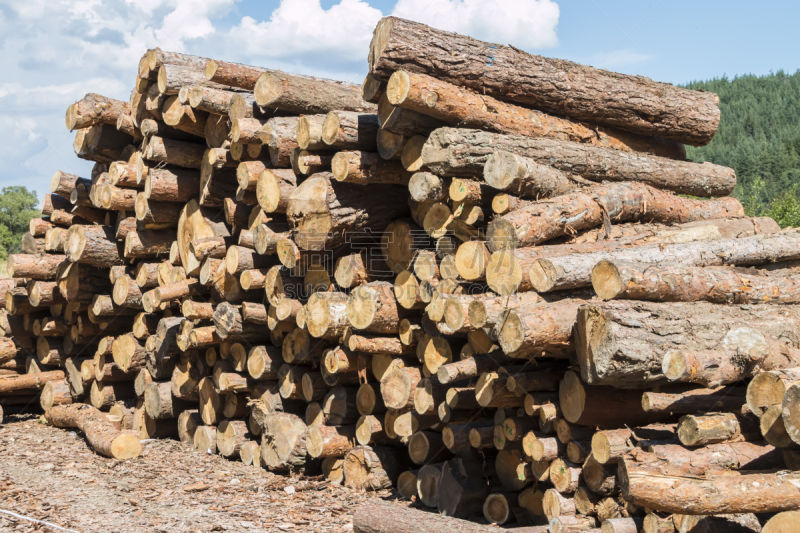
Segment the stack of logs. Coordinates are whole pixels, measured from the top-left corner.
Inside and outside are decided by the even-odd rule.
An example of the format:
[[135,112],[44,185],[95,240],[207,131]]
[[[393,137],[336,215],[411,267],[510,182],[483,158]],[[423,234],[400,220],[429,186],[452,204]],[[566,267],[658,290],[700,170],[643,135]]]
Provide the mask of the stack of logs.
[[[798,509],[800,452],[800,275],[793,269],[800,256],[800,232],[780,229],[772,219],[745,217],[741,203],[729,196],[737,180],[731,168],[686,161],[684,144],[708,144],[720,122],[717,96],[537,56],[395,18],[381,19],[369,50],[370,73],[362,86],[153,49],[143,56],[129,103],[89,94],[66,111],[77,156],[96,162],[88,179],[56,171],[40,217],[31,222],[25,254],[11,256],[3,289],[0,406],[30,405],[39,391],[48,422],[82,429],[97,452],[121,459],[139,454],[139,438],[180,438],[200,450],[280,472],[323,473],[329,481],[368,491],[391,488],[445,515],[519,527],[519,531],[762,531],[798,531]],[[357,513],[355,531],[394,531],[415,514]],[[479,523],[458,522],[459,531],[485,531]]]

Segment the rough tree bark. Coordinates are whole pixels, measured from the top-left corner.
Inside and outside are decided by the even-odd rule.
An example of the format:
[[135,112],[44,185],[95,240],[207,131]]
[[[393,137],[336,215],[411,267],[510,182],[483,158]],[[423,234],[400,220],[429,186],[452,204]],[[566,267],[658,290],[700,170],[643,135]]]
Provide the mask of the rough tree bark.
[[286,212],[288,218],[293,227],[295,241],[302,250],[313,250],[332,249],[345,243],[349,233],[383,230],[391,221],[404,215],[408,212],[407,204],[398,200],[407,196],[407,189],[390,185],[373,186],[366,190],[355,185],[337,182],[330,173],[320,173],[306,179],[290,196]]
[[672,303],[657,303],[621,300],[617,301],[589,303],[578,311],[576,330],[577,351],[583,380],[590,384],[611,385],[622,388],[633,388],[668,382],[662,370],[665,355],[672,350],[683,351],[725,350],[739,354],[739,366],[753,367],[771,352],[770,338],[800,338],[800,315],[790,306],[754,305],[745,308],[711,304],[704,302]]
[[370,73],[379,80],[386,80],[396,70],[425,73],[497,98],[590,122],[606,124],[644,135],[651,135],[695,145],[706,145],[716,132],[720,115],[716,94],[683,89],[641,77],[613,73],[565,61],[532,55],[512,47],[492,44],[395,17],[386,17],[378,23],[370,47]]
[[639,181],[661,189],[697,196],[724,196],[732,191],[737,180],[733,169],[712,164],[673,160],[640,153],[627,153],[604,147],[546,138],[533,138],[516,135],[506,135],[467,129],[440,128],[430,135],[422,151],[422,161],[431,171],[441,175],[471,177],[482,175],[489,158],[497,151],[504,151],[531,159],[538,163],[593,182],[608,181]]
[[499,133],[523,135],[533,137],[546,137],[596,145],[624,151],[636,151],[676,159],[685,159],[685,148],[680,143],[642,136],[611,128],[593,127],[567,119],[503,102],[485,94],[480,94],[422,73],[399,71],[393,74],[388,82],[386,92],[389,103],[433,117],[455,127],[482,129]]
[[560,236],[570,235],[580,230],[620,221],[643,220],[672,224],[745,215],[742,206],[738,200],[729,197],[717,199],[701,200],[686,198],[667,193],[641,183],[624,182],[592,186],[583,191],[536,202],[501,217],[497,217],[489,224],[486,236],[489,248],[493,251],[532,246]]

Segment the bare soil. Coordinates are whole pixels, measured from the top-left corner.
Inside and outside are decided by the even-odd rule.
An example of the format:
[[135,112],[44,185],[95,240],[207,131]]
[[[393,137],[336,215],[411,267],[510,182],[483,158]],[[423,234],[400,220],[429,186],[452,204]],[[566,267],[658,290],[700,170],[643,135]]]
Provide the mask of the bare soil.
[[[21,419],[10,417],[0,428],[0,511],[9,511],[83,533],[94,532],[202,532],[213,531],[262,532],[339,532],[352,530],[352,516],[359,503],[374,496],[397,500],[390,491],[369,494],[361,493],[329,483],[322,478],[277,475],[260,468],[195,451],[187,444],[172,440],[146,441],[142,456],[128,461],[117,461],[94,454],[80,433],[48,426],[33,416]],[[0,532],[59,531],[54,528],[19,519],[0,512]],[[408,502],[395,501],[399,505],[409,506]]]

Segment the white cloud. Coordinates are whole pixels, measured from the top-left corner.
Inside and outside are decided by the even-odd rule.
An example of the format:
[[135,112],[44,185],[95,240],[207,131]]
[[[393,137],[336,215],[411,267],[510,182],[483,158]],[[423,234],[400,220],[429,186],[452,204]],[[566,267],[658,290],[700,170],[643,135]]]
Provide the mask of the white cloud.
[[279,6],[271,15],[269,20],[260,22],[248,16],[243,17],[240,23],[231,29],[226,35],[226,50],[235,50],[256,61],[264,62],[272,66],[293,65],[306,73],[312,73],[316,69],[325,72],[339,72],[348,78],[354,75],[366,65],[369,44],[374,28],[382,16],[381,12],[362,0],[343,0],[326,10],[322,8],[319,0],[282,0]]
[[559,44],[556,31],[559,18],[559,6],[551,0],[398,0],[392,15],[427,24],[437,28],[469,35],[479,39],[486,40],[502,44],[510,44],[525,50],[554,47]]
[[4,73],[0,88],[0,151],[4,162],[0,170],[0,187],[21,183],[36,190],[40,198],[48,189],[49,177],[57,168],[87,176],[92,164],[75,158],[72,147],[73,135],[65,129],[64,117],[67,106],[88,92],[97,92],[113,98],[127,101],[131,91],[138,61],[147,49],[157,46],[170,50],[191,52],[190,44],[215,32],[212,21],[229,12],[236,0],[0,0],[0,67]]
[[[369,44],[376,23],[385,14],[368,3],[373,0],[340,0],[325,10],[319,0],[282,0],[266,21],[243,15],[232,16],[239,0],[0,0],[0,119],[0,187],[22,183],[36,190],[40,197],[48,190],[49,178],[57,168],[87,176],[92,164],[75,158],[71,145],[75,134],[68,133],[63,122],[67,106],[90,91],[126,101],[132,88],[138,62],[146,49],[154,47],[361,83],[365,73]],[[488,40],[528,49],[556,46],[559,11],[553,0],[398,0],[392,14]]]

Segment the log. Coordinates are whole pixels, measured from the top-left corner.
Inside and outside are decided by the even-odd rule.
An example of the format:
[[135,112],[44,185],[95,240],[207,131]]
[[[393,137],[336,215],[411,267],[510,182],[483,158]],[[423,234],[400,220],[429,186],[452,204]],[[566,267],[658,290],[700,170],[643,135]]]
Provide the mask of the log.
[[206,62],[205,73],[206,80],[220,84],[252,91],[255,87],[259,76],[268,70],[261,67],[252,66],[210,59]]
[[731,198],[700,200],[685,198],[660,191],[645,184],[632,182],[622,182],[593,186],[583,191],[539,201],[495,219],[489,224],[486,237],[491,251],[532,246],[575,231],[600,225],[608,217],[612,220],[620,221],[645,219],[665,223],[683,223],[706,219],[714,219],[744,215],[743,209],[738,200]]
[[292,414],[275,412],[261,416],[259,424],[262,428],[262,439],[261,456],[266,467],[274,471],[311,471],[317,466],[316,462],[307,457],[306,441],[308,429],[300,418]]
[[223,420],[217,427],[216,443],[219,454],[227,458],[236,458],[240,455],[240,450],[245,440],[245,436],[248,431],[247,422],[240,420]]
[[193,443],[195,430],[203,424],[201,417],[196,409],[182,411],[177,420],[179,439],[183,442]]
[[186,202],[197,196],[199,192],[199,174],[193,170],[177,168],[170,169],[150,169],[145,180],[144,195],[149,201],[162,202]]
[[770,518],[763,526],[762,533],[780,533],[794,531],[800,524],[800,512],[796,511],[784,511]]
[[773,235],[759,235],[737,239],[724,239],[674,244],[669,244],[616,248],[596,251],[588,250],[584,253],[577,249],[574,254],[567,250],[552,250],[555,253],[535,258],[530,264],[529,276],[531,288],[541,292],[589,286],[591,282],[591,272],[597,263],[604,260],[643,263],[681,263],[686,265],[703,266],[738,265],[742,266],[757,265],[787,260],[793,260],[795,253],[792,247],[795,235],[790,232]]
[[367,194],[363,188],[350,184],[336,182],[329,173],[320,173],[306,179],[291,195],[288,201],[286,213],[294,231],[294,238],[298,247],[303,250],[313,250],[332,249],[344,244],[344,235],[349,232],[382,231],[392,220],[407,213],[407,208],[402,201],[398,202],[398,198],[404,198],[406,193],[398,186],[388,185],[377,185],[370,187]]
[[746,402],[746,398],[738,391],[729,387],[719,387],[712,389],[702,388],[690,390],[682,393],[668,393],[644,392],[642,396],[642,408],[647,412],[669,412],[679,414],[691,414],[701,412],[731,412],[740,411]]
[[[781,306],[759,305],[743,309],[701,302],[679,303],[656,303],[625,301],[617,301],[589,304],[579,310],[576,326],[578,359],[581,365],[581,376],[587,383],[608,384],[629,388],[639,384],[664,382],[668,379],[681,379],[695,352],[716,351],[723,357],[725,352],[735,352],[749,359],[747,367],[709,368],[722,378],[714,386],[735,381],[742,372],[748,373],[763,360],[761,368],[768,370],[771,352],[777,358],[780,346],[770,340],[783,335],[787,327],[791,328],[794,319],[789,309]],[[691,321],[671,335],[665,335],[662,326],[668,322],[674,324],[674,317]],[[635,329],[621,325],[619,319],[629,313],[636,313],[640,321]],[[630,364],[630,355],[636,351],[636,364]],[[704,376],[699,377],[693,372],[695,382],[700,382]],[[625,358],[626,364],[619,366],[620,358]],[[792,357],[792,347],[788,347],[788,357]],[[660,334],[654,333],[654,327]]]
[[311,295],[306,306],[306,326],[309,332],[313,337],[329,339],[339,339],[347,327],[351,326],[347,311],[348,295],[340,292],[318,292]]
[[618,182],[641,182],[656,188],[696,196],[722,196],[730,194],[735,184],[735,174],[732,169],[708,163],[703,164],[664,158],[642,153],[628,153],[604,147],[548,138],[534,138],[517,135],[506,135],[467,129],[440,128],[429,136],[421,153],[422,162],[430,171],[443,176],[471,177],[485,175],[485,167],[491,156],[498,151],[508,152],[560,171],[573,177],[591,182],[611,181]]
[[682,468],[687,472],[701,475],[710,470],[766,470],[780,468],[784,466],[782,455],[779,450],[763,442],[752,443],[748,442],[732,442],[728,443],[712,444],[690,450],[676,444],[660,444],[646,446],[646,450],[673,466]]
[[255,100],[258,105],[266,108],[277,109],[291,113],[302,115],[325,113],[335,110],[365,112],[374,111],[376,106],[362,100],[361,89],[358,85],[319,78],[286,73],[281,71],[265,71],[259,77],[254,88]]
[[119,337],[115,340],[112,346],[112,354],[114,362],[121,371],[126,373],[135,371],[145,366],[147,354],[145,347],[130,333]]
[[386,93],[389,104],[430,116],[450,126],[472,128],[508,134],[517,134],[532,137],[546,137],[607,147],[625,151],[636,151],[676,159],[685,159],[685,148],[679,143],[627,133],[613,128],[591,127],[584,124],[504,102],[484,93],[478,94],[466,89],[421,73],[401,70],[392,74],[387,85]]
[[177,227],[182,209],[180,204],[168,202],[156,202],[148,200],[143,193],[139,193],[136,198],[135,205],[136,220],[139,226],[144,225],[144,229],[151,230],[158,230]]
[[476,356],[464,360],[443,365],[437,370],[437,377],[440,383],[445,384],[454,383],[463,379],[473,378],[478,377],[487,372],[491,372],[496,370],[510,361],[508,357],[499,350],[490,354]]
[[128,103],[113,99],[94,93],[89,93],[82,99],[72,104],[67,108],[66,117],[66,125],[68,130],[72,131],[79,129],[87,128],[99,124],[108,124],[116,126],[119,116],[123,114],[130,114],[130,106]]
[[355,426],[347,426],[337,427],[321,425],[309,428],[307,439],[307,449],[310,456],[314,458],[344,457],[351,448],[355,447]]
[[374,114],[343,111],[331,111],[326,116],[322,129],[322,141],[330,147],[341,150],[352,150],[373,151],[377,148],[376,140],[379,127],[378,116]]
[[[377,499],[371,499],[357,507],[353,520],[353,533],[413,533],[425,530],[433,530],[443,533],[490,533],[498,528],[442,515],[413,509],[397,505]],[[535,531],[530,528],[520,528],[518,533],[545,533],[545,530]]]
[[640,462],[632,458],[625,457],[620,463],[618,472],[623,497],[634,504],[668,512],[702,515],[716,514],[778,512],[795,509],[798,504],[796,492],[793,488],[797,474],[793,472],[767,473],[752,473],[746,470],[740,472],[709,470],[702,476],[684,474],[682,470],[665,463],[644,459]]
[[23,278],[48,281],[56,279],[59,268],[67,259],[64,255],[56,254],[33,255],[27,254],[13,254],[9,256],[6,269],[9,276],[17,278]]
[[800,380],[800,368],[788,368],[763,372],[756,374],[748,385],[746,394],[747,406],[753,414],[760,417],[770,407],[774,405],[780,405],[784,400],[786,391]]
[[60,370],[49,371],[32,374],[27,374],[16,376],[8,376],[0,379],[0,395],[12,395],[17,393],[21,394],[41,390],[48,382],[64,380],[65,376],[64,372]]
[[169,420],[178,418],[180,413],[193,407],[197,403],[180,399],[173,396],[172,391],[172,387],[170,382],[151,382],[145,386],[144,403],[145,409],[149,416],[155,420]]
[[745,273],[738,269],[720,267],[715,268],[681,265],[657,265],[611,261],[600,261],[592,271],[593,288],[602,299],[627,299],[661,301],[705,301],[723,304],[758,304],[762,303],[793,304],[800,302],[800,281],[790,277],[772,276]]
[[90,399],[93,406],[98,409],[105,409],[120,401],[128,400],[135,397],[134,387],[132,382],[123,382],[105,383],[101,381],[96,381],[92,383],[90,395]]
[[572,333],[578,311],[586,302],[578,299],[570,299],[552,303],[541,303],[504,311],[496,323],[493,333],[505,353],[511,358],[560,357],[567,357],[575,350]]
[[218,221],[214,212],[207,208],[200,207],[196,200],[190,200],[185,206],[178,225],[177,235],[178,247],[180,254],[181,263],[188,275],[198,275],[202,263],[191,256],[188,244],[195,240],[210,237],[229,236],[229,232],[223,221]]
[[40,402],[42,409],[46,411],[55,405],[68,405],[73,403],[73,399],[70,393],[69,387],[64,379],[47,382],[43,387],[40,398]]
[[196,428],[193,439],[193,448],[204,454],[215,454],[217,450],[216,443],[216,426],[201,426]]
[[284,168],[292,165],[291,158],[292,154],[298,147],[298,138],[296,133],[298,129],[298,124],[301,119],[297,117],[278,117],[268,120],[258,133],[258,140],[269,149],[269,157],[273,167]]
[[79,186],[90,187],[92,183],[91,180],[61,171],[56,171],[51,178],[50,187],[51,192],[69,199],[73,190],[74,190]]
[[138,438],[130,432],[122,432],[114,428],[104,415],[94,408],[83,404],[71,404],[73,405],[54,406],[44,414],[47,421],[57,427],[78,428],[85,434],[89,443],[95,451],[103,455],[119,460],[126,460],[140,455],[142,448]]
[[[386,80],[397,70],[432,75],[439,79],[508,101],[589,122],[613,126],[642,135],[650,135],[698,146],[708,144],[719,125],[719,101],[716,95],[699,91],[691,91],[637,76],[622,75],[572,63],[529,54],[511,46],[495,45],[394,17],[385,17],[378,23],[370,47],[370,74],[378,80]],[[487,69],[486,65],[502,64],[504,69]]]
[[152,161],[165,163],[189,169],[201,169],[205,147],[202,145],[160,137],[152,137],[148,142],[144,157]]
[[390,102],[388,95],[382,95],[378,102],[378,116],[382,130],[406,137],[411,137],[415,135],[426,135],[438,127],[446,125],[446,123],[426,114],[407,108],[394,105]]
[[384,184],[407,185],[413,174],[404,169],[400,163],[395,161],[387,161],[381,158],[378,153],[363,151],[342,151],[333,156],[330,164],[333,176],[337,181],[363,185],[378,184]]
[[288,169],[267,169],[259,175],[256,188],[256,192],[259,204],[265,213],[269,213],[278,212],[285,213],[289,204],[290,199],[297,187],[297,182],[295,173]]
[[345,486],[354,489],[375,491],[390,488],[395,484],[402,469],[403,462],[397,450],[391,448],[377,447],[373,448],[362,446],[349,449],[345,457],[344,467]]
[[657,413],[645,412],[641,405],[641,392],[617,389],[603,386],[587,386],[581,383],[580,377],[575,373],[570,371],[565,373],[559,388],[559,404],[565,419],[574,424],[604,428],[612,428],[626,426],[633,427],[668,421],[675,418],[669,413]]
[[347,301],[347,317],[353,328],[379,334],[397,334],[399,330],[399,323],[405,316],[404,309],[398,306],[394,294],[394,287],[388,282],[377,281],[362,285],[353,290]]
[[409,367],[407,368],[395,368],[386,374],[381,380],[381,395],[386,406],[391,409],[395,409],[399,410],[404,408],[413,406],[413,394],[415,389],[422,378],[419,368]]
[[172,243],[175,241],[176,234],[175,230],[167,229],[162,230],[142,231],[129,231],[125,237],[124,248],[124,256],[127,258],[151,258],[159,256],[169,254]]
[[121,254],[112,229],[106,226],[89,226],[77,225],[71,227],[68,232],[65,248],[67,260],[101,268],[105,268],[122,264]]
[[266,268],[273,266],[277,262],[272,258],[256,254],[255,250],[240,246],[230,246],[227,250],[225,257],[225,263],[227,272],[232,275],[237,275],[247,270]]

